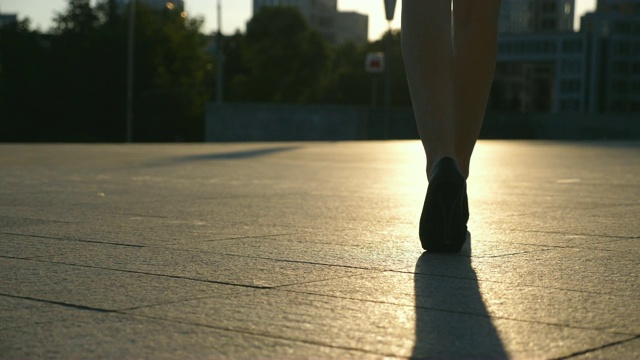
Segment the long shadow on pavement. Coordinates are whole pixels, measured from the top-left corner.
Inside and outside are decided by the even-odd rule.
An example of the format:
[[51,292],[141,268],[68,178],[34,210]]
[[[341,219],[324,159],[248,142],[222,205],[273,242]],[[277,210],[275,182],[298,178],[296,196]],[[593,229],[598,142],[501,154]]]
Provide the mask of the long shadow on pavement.
[[146,164],[147,167],[155,167],[189,163],[203,161],[228,160],[238,160],[256,158],[282,152],[295,150],[300,148],[300,146],[271,146],[269,147],[261,148],[226,152],[222,152],[199,154],[190,155],[175,157],[164,160],[151,162]]
[[[415,343],[412,358],[508,358],[504,347],[481,296],[476,274],[471,265],[471,258],[467,256],[432,254],[424,252],[417,261],[414,275],[416,320],[415,333]],[[429,274],[445,274],[455,268],[455,277],[426,275]]]
[[179,157],[172,159],[173,162],[185,162],[209,160],[232,160],[261,157],[275,153],[294,150],[299,148],[299,146],[278,146],[276,147],[271,147],[255,149],[227,152],[222,153],[202,154]]

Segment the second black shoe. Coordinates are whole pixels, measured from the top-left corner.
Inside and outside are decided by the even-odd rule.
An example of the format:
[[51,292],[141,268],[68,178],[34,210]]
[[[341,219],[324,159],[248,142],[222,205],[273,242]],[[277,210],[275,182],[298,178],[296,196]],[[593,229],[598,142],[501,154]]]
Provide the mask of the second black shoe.
[[419,235],[423,249],[434,252],[459,252],[465,243],[467,232],[466,224],[468,217],[468,211],[465,203],[466,197],[466,181],[454,159],[446,157],[441,159],[434,165],[421,216],[419,230]]

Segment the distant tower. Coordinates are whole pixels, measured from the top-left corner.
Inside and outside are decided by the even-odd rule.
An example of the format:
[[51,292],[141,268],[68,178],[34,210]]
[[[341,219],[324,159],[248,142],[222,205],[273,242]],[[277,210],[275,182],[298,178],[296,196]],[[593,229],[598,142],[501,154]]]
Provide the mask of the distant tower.
[[337,0],[253,0],[253,13],[254,17],[262,7],[269,6],[288,6],[295,7],[305,18],[311,27],[320,33],[329,42],[335,44],[350,40],[359,43],[365,43],[368,39],[368,16],[353,12],[339,12],[337,9]]
[[307,19],[325,13],[330,13],[337,12],[337,0],[253,0],[253,15],[257,14],[263,6],[289,6],[297,8]]
[[137,0],[140,2],[144,3],[148,6],[156,10],[160,10],[163,9],[168,6],[173,6],[175,10],[176,9],[182,11],[184,10],[184,1],[182,0]]
[[0,13],[0,27],[13,23],[15,23],[18,21],[17,18],[17,14],[4,14]]
[[575,0],[503,0],[502,3],[499,21],[499,31],[502,33],[520,33],[543,32],[556,32],[573,31],[574,5]]
[[530,2],[525,0],[518,1],[516,0],[503,0],[501,6],[499,20],[499,33],[518,33],[531,32],[533,22],[532,19],[532,12],[530,9]]
[[629,15],[640,15],[640,0],[598,0],[597,5],[597,12],[605,12],[607,13],[612,12],[623,13]]
[[[173,6],[175,10],[184,11],[184,0],[136,0],[138,4],[143,3],[149,7],[155,10],[161,10],[169,6]],[[129,3],[131,0],[116,0],[122,6]]]

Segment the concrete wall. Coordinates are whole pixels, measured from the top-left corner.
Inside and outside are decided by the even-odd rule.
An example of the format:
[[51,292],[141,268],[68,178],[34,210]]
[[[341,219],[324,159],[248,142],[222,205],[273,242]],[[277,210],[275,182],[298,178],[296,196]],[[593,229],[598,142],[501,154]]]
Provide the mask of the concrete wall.
[[[210,102],[207,106],[205,125],[205,141],[210,142],[241,141],[303,141],[314,140],[323,141],[385,139],[405,139],[418,138],[412,110],[408,108],[392,108],[388,113],[383,110],[360,106],[315,105],[261,104],[227,104],[220,106]],[[482,138],[540,139],[569,139],[573,140],[594,139],[640,139],[640,114],[531,113],[527,114],[487,114],[481,135]]]
[[495,138],[581,140],[602,139],[640,139],[640,114],[611,114],[569,113],[527,113],[523,114],[488,114],[485,120],[481,134],[481,138]]
[[205,141],[258,141],[357,140],[393,138],[413,138],[417,137],[412,111],[408,109],[393,109],[389,114],[389,122],[392,126],[386,126],[386,113],[382,110],[375,110],[362,106],[269,104],[227,104],[220,106],[210,102],[207,106],[205,125]]

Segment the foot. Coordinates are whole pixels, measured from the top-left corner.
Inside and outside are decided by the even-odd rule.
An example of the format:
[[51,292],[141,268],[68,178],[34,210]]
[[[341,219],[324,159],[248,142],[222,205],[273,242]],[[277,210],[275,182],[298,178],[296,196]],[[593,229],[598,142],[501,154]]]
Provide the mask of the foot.
[[465,243],[467,231],[466,224],[468,217],[468,210],[465,179],[454,159],[449,157],[444,157],[435,164],[432,171],[420,221],[419,234],[422,246],[426,251],[443,252],[459,252]]

